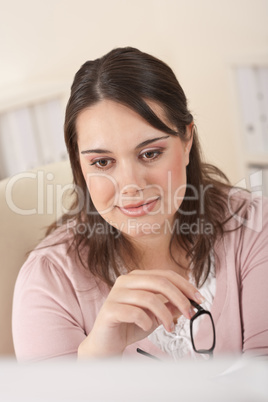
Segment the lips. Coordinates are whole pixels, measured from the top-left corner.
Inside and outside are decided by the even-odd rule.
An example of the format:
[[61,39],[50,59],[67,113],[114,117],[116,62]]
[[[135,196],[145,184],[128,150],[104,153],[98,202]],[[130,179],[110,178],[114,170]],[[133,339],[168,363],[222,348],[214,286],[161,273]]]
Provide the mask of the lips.
[[152,200],[144,201],[134,204],[129,204],[123,207],[118,207],[122,213],[128,216],[135,217],[142,216],[147,214],[153,210],[155,206],[159,199],[159,197],[157,198]]

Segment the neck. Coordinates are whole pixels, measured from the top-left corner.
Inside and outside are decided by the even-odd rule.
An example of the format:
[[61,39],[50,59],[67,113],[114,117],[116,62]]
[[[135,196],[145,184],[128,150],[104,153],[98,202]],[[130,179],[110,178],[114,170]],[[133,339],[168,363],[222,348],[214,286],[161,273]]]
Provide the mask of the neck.
[[177,242],[173,241],[171,248],[172,256],[170,250],[170,245],[171,237],[166,235],[164,236],[155,236],[145,236],[138,238],[133,239],[129,239],[137,249],[140,255],[140,260],[139,268],[147,270],[155,269],[166,270],[172,270],[186,277],[187,275],[187,270],[189,263],[186,257],[186,252],[179,246]]

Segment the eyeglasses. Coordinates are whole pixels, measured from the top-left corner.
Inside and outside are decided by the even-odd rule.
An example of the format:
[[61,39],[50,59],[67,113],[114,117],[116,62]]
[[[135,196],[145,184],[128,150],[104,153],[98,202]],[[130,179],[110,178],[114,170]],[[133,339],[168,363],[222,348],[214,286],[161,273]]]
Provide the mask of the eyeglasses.
[[[203,308],[193,300],[190,301],[192,305],[197,311],[195,315],[190,319],[190,334],[191,338],[192,346],[195,352],[201,354],[207,354],[211,357],[213,357],[213,351],[215,347],[216,342],[215,327],[213,319],[211,313]],[[201,324],[206,328],[207,335],[205,339],[199,339],[197,333],[201,320],[205,322]]]
[[[215,347],[216,342],[215,327],[213,319],[211,313],[203,308],[193,300],[190,300],[190,302],[197,311],[195,315],[190,319],[190,331],[191,341],[193,349],[196,353],[203,354],[208,354],[211,359],[213,356],[213,351]],[[206,329],[207,334],[206,339],[199,339],[197,334],[198,330],[201,320],[204,321],[204,325]],[[137,352],[153,359],[161,360],[156,357],[146,352],[139,348],[137,348]]]

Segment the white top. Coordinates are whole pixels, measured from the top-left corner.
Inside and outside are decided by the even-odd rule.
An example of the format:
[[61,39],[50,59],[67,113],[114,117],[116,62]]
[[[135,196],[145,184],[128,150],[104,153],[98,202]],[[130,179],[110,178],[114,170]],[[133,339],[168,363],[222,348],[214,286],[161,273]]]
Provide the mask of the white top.
[[[209,355],[201,355],[194,352],[192,345],[190,333],[190,321],[182,315],[178,318],[175,329],[172,333],[166,331],[162,324],[157,328],[147,337],[150,341],[173,358],[176,361],[186,356],[194,358],[197,358],[201,356],[205,359],[207,359]],[[207,299],[200,305],[206,310],[210,311],[216,290],[216,279],[214,262],[212,257],[210,273],[204,284],[199,289],[200,293]],[[190,272],[189,281],[194,284],[193,278]],[[199,322],[199,324],[202,317],[201,315]]]

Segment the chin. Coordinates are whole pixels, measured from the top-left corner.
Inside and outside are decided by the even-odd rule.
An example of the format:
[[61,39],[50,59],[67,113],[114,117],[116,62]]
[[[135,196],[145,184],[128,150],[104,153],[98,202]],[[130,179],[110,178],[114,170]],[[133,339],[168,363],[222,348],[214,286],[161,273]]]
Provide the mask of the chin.
[[122,232],[132,238],[145,238],[149,236],[152,237],[161,234],[160,225],[156,223],[153,224],[137,222],[133,223],[134,222],[130,223],[129,224],[127,230],[126,230]]

